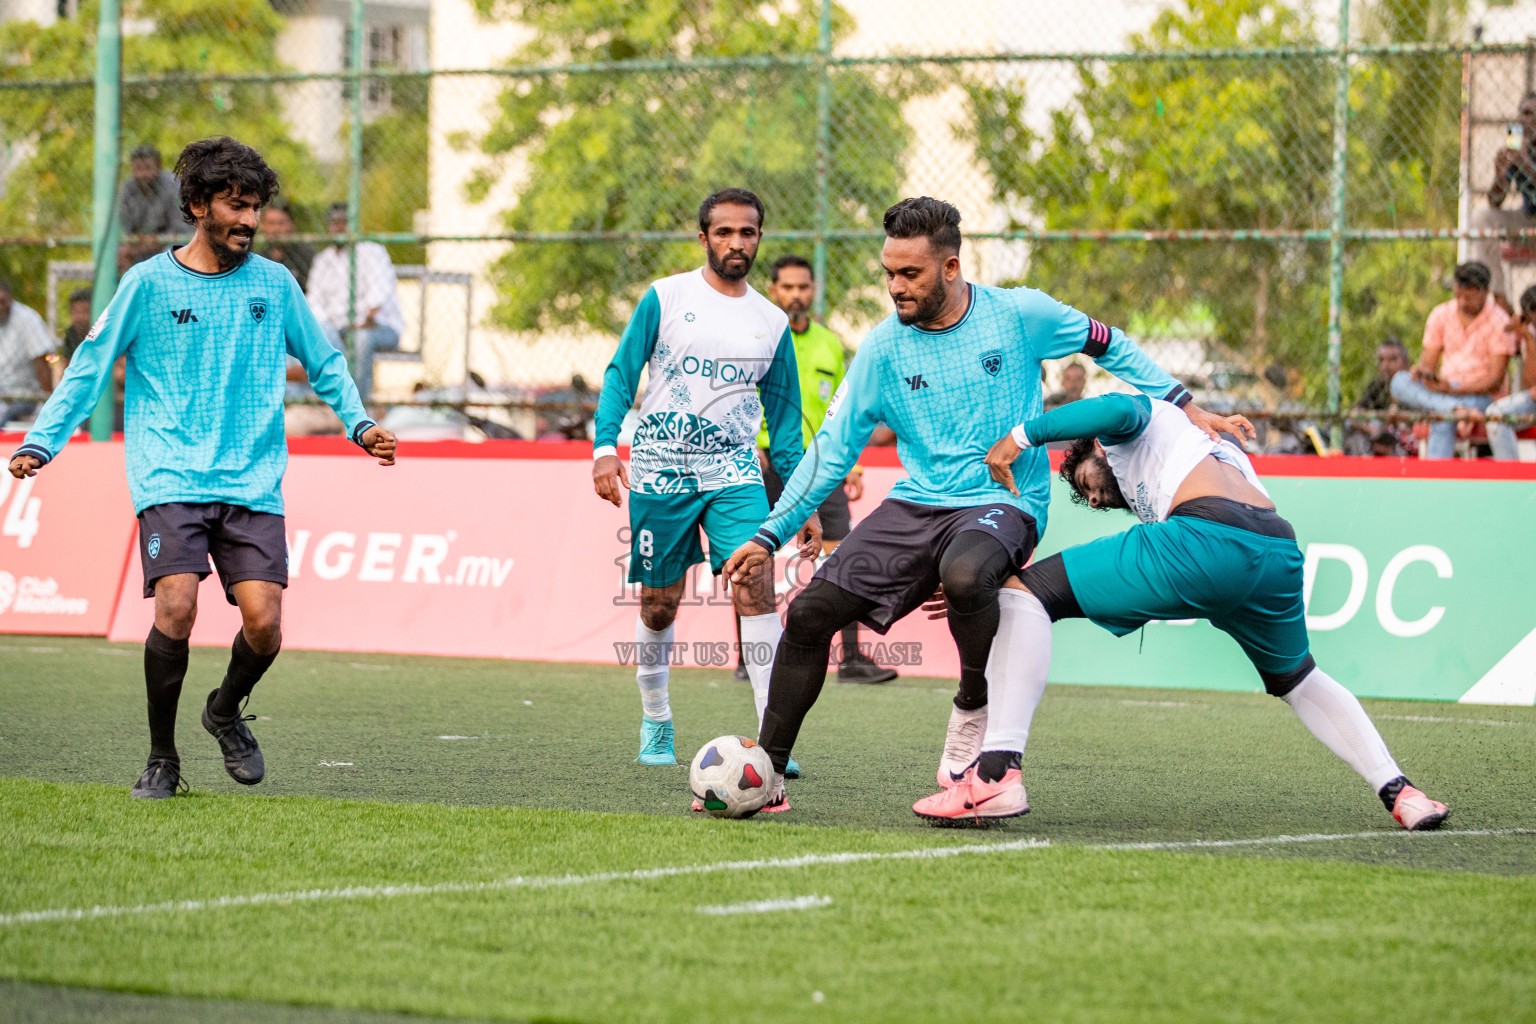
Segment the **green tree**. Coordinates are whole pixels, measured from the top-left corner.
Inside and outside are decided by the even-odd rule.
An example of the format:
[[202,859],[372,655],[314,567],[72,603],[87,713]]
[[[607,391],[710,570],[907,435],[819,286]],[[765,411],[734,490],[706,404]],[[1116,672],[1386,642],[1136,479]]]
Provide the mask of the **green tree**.
[[[1128,61],[1102,66],[1080,65],[1077,94],[1042,133],[1031,132],[1021,117],[1026,99],[1022,82],[970,79],[970,135],[994,177],[997,199],[1022,212],[1018,225],[1080,230],[1249,229],[1325,229],[1330,221],[1334,68],[1331,58]],[[1326,391],[1327,244],[1163,242],[1126,244],[1052,243],[1034,247],[1030,282],[1115,320],[1175,318],[1194,308],[1209,313],[1218,347],[1254,368],[1274,363],[1302,370],[1309,400],[1320,401]],[[1443,226],[1455,223],[1454,192],[1437,185],[1445,160],[1446,132],[1404,122],[1407,107],[1445,114],[1443,73],[1425,74],[1422,61],[1358,63],[1350,79],[1349,222],[1369,226]],[[1383,334],[1415,338],[1454,256],[1453,247],[1364,243],[1348,247],[1345,302],[1345,400],[1372,373],[1371,354]],[[1209,48],[1316,46],[1321,42],[1306,7],[1277,0],[1177,0],[1129,44],[1138,53]],[[1449,157],[1453,177],[1456,152],[1453,126]]]
[[[777,68],[560,74],[521,79],[501,93],[494,125],[474,145],[494,159],[471,186],[471,199],[480,200],[513,157],[527,160],[527,176],[515,207],[502,215],[506,229],[519,232],[674,231],[695,225],[698,202],[716,188],[741,184],[760,194],[767,208],[767,230],[814,227],[816,72]],[[475,0],[482,16],[518,19],[530,28],[532,41],[512,56],[513,64],[815,53],[817,38],[816,5],[778,0],[671,0],[644,4],[613,0]],[[649,280],[700,263],[697,244],[607,240],[599,243],[516,243],[493,269],[500,296],[492,317],[512,330],[581,323],[615,331]],[[876,228],[886,206],[896,198],[911,137],[900,104],[927,84],[919,76],[902,72],[835,71],[831,76],[832,128],[828,222],[832,228]],[[863,301],[874,272],[867,244],[829,244],[828,304],[849,308]],[[810,242],[765,242],[758,265],[790,250],[809,252]],[[833,17],[836,36],[852,27],[839,9]]]
[[[96,0],[83,0],[77,15],[44,28],[29,20],[0,23],[0,81],[85,79],[85,85],[0,92],[0,144],[24,155],[6,178],[0,200],[0,235],[40,237],[90,234],[93,154],[95,39],[98,11]],[[303,197],[320,194],[325,179],[307,147],[295,139],[284,121],[280,89],[267,83],[166,83],[125,87],[121,105],[124,175],[129,150],[144,141],[158,146],[169,165],[189,140],[225,133],[258,148],[279,175],[285,195]],[[127,0],[124,20],[152,23],[153,31],[124,36],[123,75],[150,76],[184,73],[266,73],[280,67],[273,46],[283,23],[266,0]],[[34,284],[41,273],[42,251],[28,246],[19,277]]]

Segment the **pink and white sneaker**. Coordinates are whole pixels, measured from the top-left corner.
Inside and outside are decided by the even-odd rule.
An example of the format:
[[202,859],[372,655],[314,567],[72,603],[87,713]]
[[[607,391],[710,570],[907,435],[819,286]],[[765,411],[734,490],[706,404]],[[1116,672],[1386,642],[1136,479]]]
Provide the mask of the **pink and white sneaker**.
[[777,813],[791,810],[787,797],[783,774],[774,773],[772,794],[768,802],[756,813]]
[[1449,815],[1448,808],[1443,804],[1429,798],[1419,790],[1406,784],[1397,795],[1392,812],[1394,819],[1408,831],[1428,831],[1438,829]]
[[928,820],[973,820],[1014,817],[1029,813],[1027,795],[1021,781],[1021,772],[1017,769],[1009,769],[1001,780],[990,783],[980,780],[974,765],[964,773],[962,778],[954,785],[919,801],[912,806],[915,814]]
[[937,781],[940,788],[947,789],[956,786],[980,755],[987,724],[987,710],[985,706],[973,711],[965,711],[952,706],[950,719],[947,727],[945,745],[937,773]]

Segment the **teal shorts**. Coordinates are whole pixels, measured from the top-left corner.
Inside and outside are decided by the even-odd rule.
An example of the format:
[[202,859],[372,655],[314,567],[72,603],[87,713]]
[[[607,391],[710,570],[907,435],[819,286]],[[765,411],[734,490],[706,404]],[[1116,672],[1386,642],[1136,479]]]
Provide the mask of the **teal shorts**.
[[718,574],[726,559],[739,547],[751,539],[770,513],[764,488],[761,484],[745,484],[709,491],[662,494],[630,493],[631,551],[628,581],[654,588],[667,587],[681,580],[690,567],[706,560],[700,537],[700,529],[707,538],[712,572]]
[[1304,558],[1293,537],[1268,536],[1228,524],[1176,514],[1164,522],[1136,525],[1128,531],[1064,550],[1061,555],[1068,582],[1084,616],[1120,637],[1153,620],[1204,618],[1238,642],[1272,692],[1284,692],[1296,683],[1292,676],[1311,667],[1302,596]]

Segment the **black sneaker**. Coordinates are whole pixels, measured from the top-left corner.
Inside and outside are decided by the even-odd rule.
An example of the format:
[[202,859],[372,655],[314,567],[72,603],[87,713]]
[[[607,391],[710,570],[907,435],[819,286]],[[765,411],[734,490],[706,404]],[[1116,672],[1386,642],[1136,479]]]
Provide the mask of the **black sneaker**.
[[211,711],[211,704],[218,690],[211,690],[201,717],[202,725],[220,744],[223,754],[226,771],[236,781],[244,785],[254,785],[261,782],[264,777],[264,760],[256,740],[245,723],[255,720],[255,716],[236,716],[223,720],[216,718]]
[[750,677],[747,669],[744,663],[739,662],[734,671],[734,677],[737,681],[746,682],[750,682]]
[[876,684],[888,682],[897,678],[899,673],[894,669],[883,667],[863,654],[856,651],[843,660],[838,669],[837,678],[840,683]]
[[185,792],[188,788],[181,778],[179,771],[179,759],[151,756],[141,777],[131,790],[130,797],[138,799],[166,799],[174,797],[179,789]]

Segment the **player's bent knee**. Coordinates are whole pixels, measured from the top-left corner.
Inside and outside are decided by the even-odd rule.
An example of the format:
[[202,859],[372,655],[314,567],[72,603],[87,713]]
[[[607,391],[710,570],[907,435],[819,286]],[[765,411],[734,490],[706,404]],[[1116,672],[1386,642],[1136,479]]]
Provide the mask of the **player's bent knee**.
[[1317,666],[1310,652],[1297,667],[1282,673],[1272,673],[1261,670],[1259,672],[1267,693],[1273,696],[1283,698],[1305,679]]

